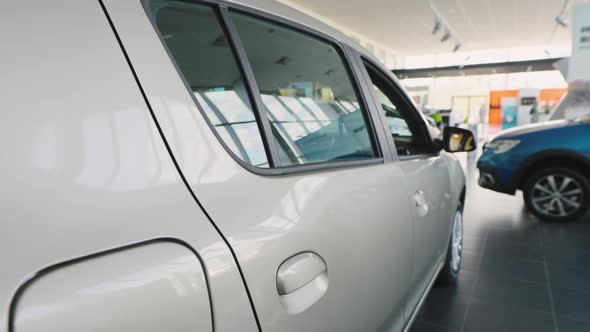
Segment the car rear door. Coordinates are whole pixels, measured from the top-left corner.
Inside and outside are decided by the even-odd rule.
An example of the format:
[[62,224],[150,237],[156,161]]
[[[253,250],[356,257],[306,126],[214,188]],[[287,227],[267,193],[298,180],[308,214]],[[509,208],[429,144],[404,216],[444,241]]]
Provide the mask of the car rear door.
[[414,215],[413,240],[414,255],[411,281],[408,293],[406,316],[411,318],[417,305],[424,295],[441,265],[441,258],[445,255],[448,242],[452,209],[450,181],[446,155],[435,150],[432,139],[421,116],[393,78],[368,58],[361,59],[367,76],[373,87],[373,97],[382,110],[383,118],[399,159],[396,165],[402,169],[405,185],[412,198],[411,209]]
[[248,9],[190,3],[152,1],[143,8],[135,1],[107,1],[107,6],[164,135],[183,175],[203,207],[230,244],[238,261],[262,330],[273,331],[316,331],[401,329],[405,322],[403,313],[412,262],[412,212],[410,199],[401,183],[404,175],[400,168],[392,165],[392,156],[384,140],[383,130],[375,130],[372,114],[358,84],[359,68],[349,65],[348,49],[329,37],[275,17]]
[[180,175],[152,116],[137,80],[100,1],[93,0],[17,1],[0,1],[0,32],[0,41],[3,45],[0,66],[1,113],[0,130],[0,181],[2,188],[0,195],[0,308],[0,331],[22,332],[75,331],[141,332],[160,331],[189,332],[257,331],[256,321],[236,262],[223,238],[195,201]]

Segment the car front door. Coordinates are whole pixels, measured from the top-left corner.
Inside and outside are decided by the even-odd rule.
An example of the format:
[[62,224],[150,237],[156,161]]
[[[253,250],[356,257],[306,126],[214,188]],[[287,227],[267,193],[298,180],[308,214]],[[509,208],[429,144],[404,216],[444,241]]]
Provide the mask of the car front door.
[[[401,330],[404,324],[404,310],[412,263],[412,214],[410,198],[402,184],[404,175],[400,167],[392,167],[393,157],[383,139],[384,131],[375,131],[374,118],[378,117],[360,92],[358,67],[350,66],[347,48],[327,37],[273,17],[251,16],[245,8],[238,10],[220,5],[157,1],[146,2],[146,11],[136,0],[109,2],[116,13],[113,20],[144,89],[155,116],[187,184],[232,249],[247,287],[261,329],[267,331],[286,331]],[[154,26],[145,17],[147,11]]]
[[399,160],[395,165],[400,167],[404,175],[404,182],[408,192],[412,199],[412,208],[414,215],[413,242],[414,255],[411,282],[408,294],[406,316],[411,317],[417,305],[428,288],[441,265],[441,259],[446,252],[449,235],[452,205],[450,201],[451,195],[449,173],[446,160],[447,156],[436,151],[426,125],[418,112],[392,78],[369,60],[363,58],[363,63],[373,87],[373,97],[383,111],[383,119],[388,130],[391,135]]

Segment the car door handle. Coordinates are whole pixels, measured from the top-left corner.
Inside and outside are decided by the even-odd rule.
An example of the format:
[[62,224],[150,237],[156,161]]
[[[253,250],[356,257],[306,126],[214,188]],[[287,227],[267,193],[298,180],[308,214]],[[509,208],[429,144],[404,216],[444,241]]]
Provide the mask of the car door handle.
[[281,264],[277,273],[277,288],[279,295],[285,295],[293,292],[309,283],[322,274],[322,273],[327,272],[327,267],[323,259],[316,254],[309,252],[305,252],[291,257]]
[[414,195],[414,202],[416,206],[417,215],[420,217],[424,217],[428,212],[428,204],[427,204],[424,192],[422,190],[418,190]]
[[414,201],[417,207],[419,207],[425,204],[425,200],[424,193],[422,190],[418,190],[414,195]]
[[277,281],[276,285],[281,301],[289,313],[294,314],[302,312],[322,297],[326,291],[328,286],[328,270],[325,261],[317,254],[310,252],[305,252],[296,255],[288,259],[281,264],[277,272]]

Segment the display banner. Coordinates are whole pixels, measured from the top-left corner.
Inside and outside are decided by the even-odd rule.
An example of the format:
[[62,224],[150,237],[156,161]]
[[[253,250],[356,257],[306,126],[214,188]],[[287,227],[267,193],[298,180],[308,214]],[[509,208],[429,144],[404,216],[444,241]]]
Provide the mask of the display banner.
[[502,119],[502,129],[512,128],[517,125],[518,107],[518,99],[514,97],[504,97],[501,99]]
[[569,71],[568,80],[570,83],[577,82],[576,85],[582,84],[578,81],[586,82],[590,82],[590,3],[579,3],[573,5],[572,22],[572,53],[569,65]]
[[572,54],[569,66],[569,75],[568,79],[569,83],[568,94],[556,111],[561,113],[559,117],[571,120],[590,119],[590,3],[578,3],[573,5],[572,22]]

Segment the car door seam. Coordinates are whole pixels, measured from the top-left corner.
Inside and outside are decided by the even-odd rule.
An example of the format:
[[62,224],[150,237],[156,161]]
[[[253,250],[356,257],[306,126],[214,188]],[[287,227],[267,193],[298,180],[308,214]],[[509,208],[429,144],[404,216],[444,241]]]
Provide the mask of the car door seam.
[[[248,297],[258,330],[262,331],[260,323],[252,297],[244,276],[242,269],[238,261],[237,256],[229,242],[218,227],[213,221],[211,217],[199,200],[189,184],[178,163],[159,123],[143,87],[135,70],[128,54],[109,14],[102,0],[98,0],[100,5],[113,32],[137,85],[140,92],[148,109],[160,136],[177,171],[182,181],[192,197],[220,236],[228,248],[233,258],[238,270]],[[215,329],[214,311],[212,299],[213,295],[210,293],[210,301],[212,312],[213,329]]]

